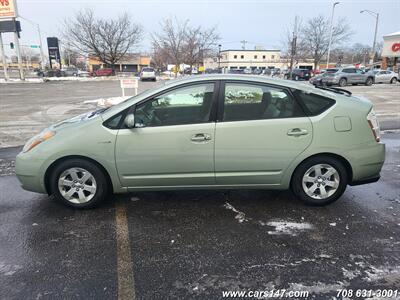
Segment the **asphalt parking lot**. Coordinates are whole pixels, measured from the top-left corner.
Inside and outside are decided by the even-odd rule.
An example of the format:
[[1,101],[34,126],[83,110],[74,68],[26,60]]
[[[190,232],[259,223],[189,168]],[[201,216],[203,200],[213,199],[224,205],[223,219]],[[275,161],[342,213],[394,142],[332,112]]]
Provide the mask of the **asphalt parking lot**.
[[350,187],[339,201],[329,206],[320,208],[303,206],[290,192],[252,191],[243,190],[232,191],[148,192],[114,196],[96,210],[77,211],[67,208],[50,197],[23,191],[14,176],[11,162],[20,148],[7,148],[0,151],[3,163],[8,162],[8,170],[0,178],[0,275],[0,299],[78,299],[111,299],[135,296],[140,299],[222,299],[222,291],[285,289],[310,292],[308,299],[334,299],[339,289],[398,289],[400,285],[400,191],[398,183],[400,179],[400,135],[387,132],[383,140],[387,145],[387,159],[379,182],[364,186]]
[[[100,82],[60,82],[40,84],[1,84],[0,137],[0,236],[0,299],[129,299],[221,299],[224,291],[274,290],[283,289],[310,292],[308,299],[335,299],[340,289],[364,289],[379,290],[400,289],[400,135],[398,131],[400,108],[400,84],[348,87],[353,93],[370,97],[374,103],[384,129],[383,140],[387,147],[387,157],[379,182],[363,186],[349,187],[340,200],[326,207],[308,207],[299,202],[291,192],[265,191],[260,190],[147,192],[111,196],[99,209],[80,211],[67,208],[50,197],[21,190],[14,174],[14,159],[25,139],[30,135],[56,121],[93,109],[95,105],[82,103],[86,100],[119,95],[121,91],[117,81]],[[155,83],[142,83],[140,89],[150,88]]]

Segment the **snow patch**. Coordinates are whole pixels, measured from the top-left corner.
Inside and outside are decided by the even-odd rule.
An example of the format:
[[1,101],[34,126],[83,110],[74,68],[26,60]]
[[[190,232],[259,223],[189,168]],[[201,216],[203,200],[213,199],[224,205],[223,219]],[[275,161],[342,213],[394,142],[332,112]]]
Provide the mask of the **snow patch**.
[[245,215],[246,214],[238,210],[230,204],[227,201],[224,205],[225,208],[231,210],[236,213],[235,219],[238,220],[239,223],[247,222],[248,220]]
[[344,288],[344,287],[348,285],[348,283],[344,282],[339,282],[332,284],[328,284],[320,282],[317,282],[310,286],[301,284],[302,283],[290,283],[289,286],[289,290],[298,291],[303,291],[305,290],[311,293],[320,294],[328,293],[333,291],[337,291]]
[[275,231],[268,231],[268,234],[273,235],[285,234],[295,236],[300,232],[303,231],[313,229],[313,225],[308,223],[301,223],[282,221],[271,221],[266,223],[264,223],[268,226],[275,227]]
[[98,105],[96,106],[104,107],[108,107],[116,105],[132,97],[133,96],[126,96],[124,97],[120,96],[119,97],[101,98],[92,100],[88,100],[84,101],[85,104],[89,104],[93,103]]

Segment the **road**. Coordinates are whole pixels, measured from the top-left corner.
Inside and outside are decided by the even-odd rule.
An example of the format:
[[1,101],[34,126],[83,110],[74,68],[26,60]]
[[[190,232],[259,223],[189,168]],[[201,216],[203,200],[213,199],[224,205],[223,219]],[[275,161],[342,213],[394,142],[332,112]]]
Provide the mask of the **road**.
[[[103,81],[61,81],[42,83],[13,83],[1,84],[0,93],[0,148],[23,145],[29,138],[51,124],[62,120],[94,109],[95,104],[85,104],[83,101],[122,95],[118,80],[105,80]],[[373,102],[383,129],[400,129],[400,83],[392,85],[388,84],[377,84],[370,87],[362,86],[353,86],[345,87],[356,95],[367,97]],[[155,82],[144,82],[139,84],[139,92],[163,83],[163,81]]]
[[50,197],[23,191],[19,186],[13,170],[13,160],[20,148],[7,148],[0,150],[0,191],[0,299],[114,299],[134,296],[138,299],[222,299],[222,291],[287,289],[310,292],[308,299],[335,299],[338,289],[399,289],[400,283],[400,145],[400,133],[384,133],[383,140],[387,146],[387,159],[379,182],[363,186],[349,187],[342,198],[334,204],[322,208],[303,206],[291,192],[265,191],[211,191],[147,192],[112,196],[99,209],[79,211],[67,208]]

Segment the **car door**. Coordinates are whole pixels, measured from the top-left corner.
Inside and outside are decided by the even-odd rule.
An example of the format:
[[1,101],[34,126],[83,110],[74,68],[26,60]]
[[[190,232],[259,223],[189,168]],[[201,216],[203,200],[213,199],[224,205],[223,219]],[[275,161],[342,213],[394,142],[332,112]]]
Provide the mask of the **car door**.
[[223,88],[220,97],[218,112],[218,121],[216,125],[215,164],[216,184],[221,185],[235,185],[239,184],[250,185],[279,185],[284,172],[295,158],[308,147],[311,142],[313,133],[310,119],[304,115],[303,111],[289,90],[285,88],[256,83],[240,82],[228,82],[222,84]]
[[214,140],[215,122],[210,116],[214,97],[215,82],[204,82],[177,87],[139,103],[132,108],[135,121],[135,127],[131,129],[125,128],[119,130],[116,142],[115,158],[121,184],[132,189],[140,187],[151,187],[209,185],[215,183],[214,172]]

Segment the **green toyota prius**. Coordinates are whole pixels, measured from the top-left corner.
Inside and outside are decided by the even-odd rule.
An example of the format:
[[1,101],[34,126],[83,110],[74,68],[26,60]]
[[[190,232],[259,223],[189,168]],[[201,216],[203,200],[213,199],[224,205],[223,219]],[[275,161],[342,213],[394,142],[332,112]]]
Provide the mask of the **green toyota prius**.
[[370,100],[352,96],[350,92],[341,89],[317,87],[301,83],[255,76],[221,74],[208,76],[195,76],[181,80],[172,81],[160,87],[145,92],[108,109],[102,109],[55,124],[29,140],[16,160],[16,173],[24,189],[35,192],[53,194],[55,198],[74,208],[86,208],[95,206],[112,193],[153,190],[210,189],[291,189],[300,200],[312,205],[325,205],[338,199],[348,186],[378,181],[385,156],[385,145],[380,142],[379,125]]

